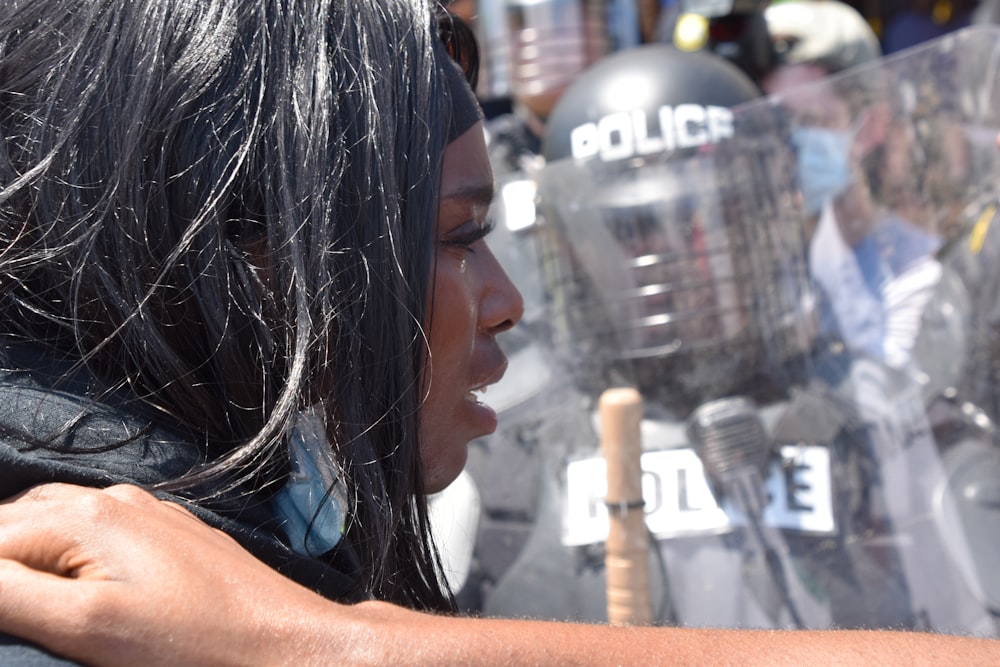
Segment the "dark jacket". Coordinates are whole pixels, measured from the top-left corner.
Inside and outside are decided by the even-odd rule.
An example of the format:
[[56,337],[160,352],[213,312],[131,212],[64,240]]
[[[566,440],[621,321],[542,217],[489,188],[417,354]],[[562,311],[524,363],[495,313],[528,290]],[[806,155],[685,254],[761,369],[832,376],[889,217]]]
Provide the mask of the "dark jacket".
[[[202,461],[203,453],[195,444],[144,417],[122,397],[110,396],[96,403],[90,396],[92,382],[79,374],[66,381],[65,374],[70,365],[54,361],[32,345],[0,343],[0,497],[7,497],[41,483],[57,481],[97,487],[129,482],[145,487],[181,476]],[[197,500],[201,494],[193,492],[190,499],[159,493],[160,497],[180,502],[211,526],[225,531],[255,556],[297,582],[329,598],[344,601],[356,601],[349,598],[355,561],[346,550],[323,560],[305,558],[294,553],[284,542],[284,534],[272,515],[268,499],[231,491],[208,504]],[[67,663],[21,641],[0,635],[0,665],[51,665]]]

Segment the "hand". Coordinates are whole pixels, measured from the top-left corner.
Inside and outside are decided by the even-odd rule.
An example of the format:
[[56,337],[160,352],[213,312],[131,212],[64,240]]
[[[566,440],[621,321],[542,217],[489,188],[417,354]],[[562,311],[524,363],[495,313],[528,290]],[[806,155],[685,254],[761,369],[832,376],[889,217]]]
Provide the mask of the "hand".
[[[62,484],[50,484],[34,488],[0,504],[0,631],[26,638],[75,660],[102,665],[229,664],[301,664],[305,656],[294,653],[295,647],[303,647],[302,623],[318,623],[340,608],[277,573],[248,553],[227,535],[204,524],[178,505],[160,500],[135,487],[120,486],[99,490]],[[329,650],[325,657],[336,661],[335,652]]]

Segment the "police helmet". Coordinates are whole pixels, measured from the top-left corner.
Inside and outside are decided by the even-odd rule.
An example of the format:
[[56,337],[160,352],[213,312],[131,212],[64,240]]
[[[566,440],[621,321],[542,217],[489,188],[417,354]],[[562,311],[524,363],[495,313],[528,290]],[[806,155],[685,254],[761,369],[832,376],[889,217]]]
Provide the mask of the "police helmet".
[[760,366],[764,335],[761,322],[777,322],[795,299],[784,298],[776,310],[774,294],[780,292],[773,235],[762,233],[766,194],[750,181],[759,171],[751,152],[723,150],[738,130],[732,108],[761,97],[754,83],[733,64],[708,52],[684,52],[665,44],[652,44],[613,54],[586,71],[566,91],[550,115],[543,151],[547,164],[537,175],[546,279],[551,294],[558,350],[568,350],[574,376],[590,391],[625,382],[686,411],[698,403],[734,391]]
[[777,65],[814,64],[821,66],[829,75],[876,60],[881,56],[880,44],[873,30],[858,11],[849,5],[837,0],[791,0],[770,5],[763,13],[773,45]]
[[[730,108],[758,97],[760,92],[756,85],[737,68],[726,61],[705,52],[686,53],[665,44],[650,44],[610,55],[593,65],[566,90],[548,119],[543,154],[548,162],[570,156],[586,157],[596,150],[606,158],[631,153],[658,152],[657,136],[666,140],[665,146],[670,148],[672,136],[680,149],[714,143],[731,133]],[[669,131],[658,135],[654,128],[665,119]],[[671,118],[661,117],[663,110],[670,110]]]

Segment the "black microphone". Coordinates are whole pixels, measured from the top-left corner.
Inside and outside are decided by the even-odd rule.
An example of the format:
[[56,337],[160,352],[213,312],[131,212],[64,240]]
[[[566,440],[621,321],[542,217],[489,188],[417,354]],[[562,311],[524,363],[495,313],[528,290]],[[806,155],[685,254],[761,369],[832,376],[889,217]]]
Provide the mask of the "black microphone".
[[[753,402],[742,395],[717,399],[701,405],[692,414],[688,423],[689,438],[702,462],[709,482],[719,500],[726,499],[746,518],[748,543],[743,555],[747,558],[763,557],[765,568],[747,568],[748,583],[775,621],[782,600],[794,624],[799,628],[826,628],[830,622],[829,612],[805,589],[790,560],[787,545],[779,530],[766,524],[763,517],[768,501],[765,481],[773,453],[769,438]],[[762,572],[771,582],[754,579],[753,572]],[[775,593],[781,600],[774,600]]]

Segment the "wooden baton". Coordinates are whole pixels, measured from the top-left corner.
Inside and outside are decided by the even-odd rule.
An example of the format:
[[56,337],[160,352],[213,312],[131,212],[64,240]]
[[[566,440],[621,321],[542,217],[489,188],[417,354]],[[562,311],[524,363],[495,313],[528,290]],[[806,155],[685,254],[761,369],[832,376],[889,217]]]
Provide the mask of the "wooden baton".
[[608,618],[610,625],[650,625],[652,616],[649,591],[648,540],[644,517],[641,484],[641,449],[640,426],[642,414],[642,402],[639,392],[630,388],[614,388],[606,391],[600,397],[601,446],[607,467],[607,491],[606,500],[609,517],[609,531],[606,543],[606,560]]

